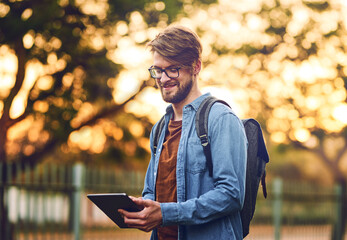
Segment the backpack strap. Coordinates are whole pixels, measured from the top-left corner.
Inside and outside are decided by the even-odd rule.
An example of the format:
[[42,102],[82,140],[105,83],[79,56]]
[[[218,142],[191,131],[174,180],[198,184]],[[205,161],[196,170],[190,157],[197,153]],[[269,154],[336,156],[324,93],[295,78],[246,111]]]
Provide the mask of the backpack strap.
[[159,121],[155,130],[153,142],[154,155],[156,155],[157,148],[160,135],[163,129],[165,124],[165,120],[164,115]]
[[221,100],[218,99],[212,96],[208,96],[203,100],[198,109],[196,114],[195,125],[197,134],[201,142],[205,156],[206,156],[206,164],[209,170],[209,176],[212,177],[213,175],[213,171],[212,156],[210,146],[210,144],[208,140],[208,119],[209,113],[211,108],[214,103],[219,102],[224,104],[230,107],[225,101]]

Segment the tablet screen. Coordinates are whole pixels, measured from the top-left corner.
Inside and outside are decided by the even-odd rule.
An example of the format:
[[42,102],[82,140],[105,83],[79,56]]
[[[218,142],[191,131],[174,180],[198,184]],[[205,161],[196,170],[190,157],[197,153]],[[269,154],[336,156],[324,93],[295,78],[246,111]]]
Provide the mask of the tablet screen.
[[128,228],[128,226],[124,223],[123,218],[118,212],[118,209],[123,209],[130,212],[135,212],[140,211],[140,208],[128,197],[126,193],[106,193],[104,194],[88,194],[87,197],[100,209],[114,222],[121,228]]

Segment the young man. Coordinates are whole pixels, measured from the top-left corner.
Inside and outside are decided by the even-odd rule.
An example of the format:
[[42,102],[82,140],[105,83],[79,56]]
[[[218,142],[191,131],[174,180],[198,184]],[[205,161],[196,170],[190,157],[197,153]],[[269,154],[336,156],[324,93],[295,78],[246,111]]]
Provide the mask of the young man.
[[213,164],[213,174],[210,178],[203,149],[195,129],[195,115],[201,101],[210,94],[201,95],[198,85],[198,76],[201,69],[201,56],[202,48],[198,36],[188,29],[183,27],[173,26],[166,29],[153,40],[148,45],[153,53],[154,64],[148,70],[155,80],[161,92],[164,101],[171,103],[165,115],[165,127],[160,136],[156,155],[153,151],[153,135],[158,124],[153,127],[150,138],[152,154],[146,176],[142,198],[132,198],[135,203],[143,207],[143,211],[132,213],[120,210],[126,224],[130,227],[137,228],[147,232],[153,230],[151,239],[201,239],[242,239],[242,228],[240,214],[244,199],[247,145],[246,137],[242,123],[229,107],[219,103],[214,104],[209,114],[208,125]]

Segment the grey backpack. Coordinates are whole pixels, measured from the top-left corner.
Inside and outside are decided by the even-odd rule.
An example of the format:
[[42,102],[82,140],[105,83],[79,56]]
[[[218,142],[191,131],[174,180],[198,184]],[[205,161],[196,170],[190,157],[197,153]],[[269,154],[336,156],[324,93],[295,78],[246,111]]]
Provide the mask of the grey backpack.
[[[265,177],[266,175],[265,166],[269,161],[269,157],[264,140],[260,124],[254,119],[243,119],[242,122],[244,126],[248,142],[246,175],[246,186],[244,204],[241,213],[241,218],[243,230],[243,237],[246,237],[249,233],[249,226],[254,214],[258,190],[260,183],[262,184],[263,195],[266,199],[267,195]],[[215,102],[219,102],[229,106],[227,103],[214,97],[210,96],[203,100],[196,114],[195,127],[196,125],[196,131],[201,142],[206,159],[206,164],[209,171],[209,174],[212,178],[213,170],[213,166],[210,145],[208,138],[208,117],[210,109]],[[160,134],[164,126],[164,117],[160,119],[155,130],[154,139],[154,154],[155,154]]]

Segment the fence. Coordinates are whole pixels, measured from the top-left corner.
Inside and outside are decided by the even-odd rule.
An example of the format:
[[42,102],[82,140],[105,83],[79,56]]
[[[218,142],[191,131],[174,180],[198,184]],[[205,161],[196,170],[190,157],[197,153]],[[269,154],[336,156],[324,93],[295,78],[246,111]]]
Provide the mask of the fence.
[[284,182],[280,179],[276,179],[267,184],[270,190],[268,199],[264,199],[261,194],[258,195],[256,210],[252,224],[249,239],[303,239],[326,240],[331,239],[347,239],[347,234],[342,238],[341,233],[342,226],[341,225],[342,194],[340,186],[331,187],[312,184],[301,182]]
[[[70,240],[89,239],[149,239],[149,234],[143,233],[137,230],[120,230],[100,211],[86,198],[86,193],[115,192],[126,192],[131,195],[139,195],[142,189],[144,173],[121,171],[110,168],[96,168],[81,165],[45,164],[34,167],[12,164],[0,165],[0,198],[4,199],[5,210],[0,208],[1,224],[6,223],[4,229],[6,233],[3,240],[40,239],[66,239]],[[325,187],[301,183],[288,183],[277,180],[268,182],[268,196],[266,200],[260,195],[258,199],[255,216],[252,222],[250,234],[246,239],[332,239],[332,233],[339,214],[341,194],[338,187]]]

